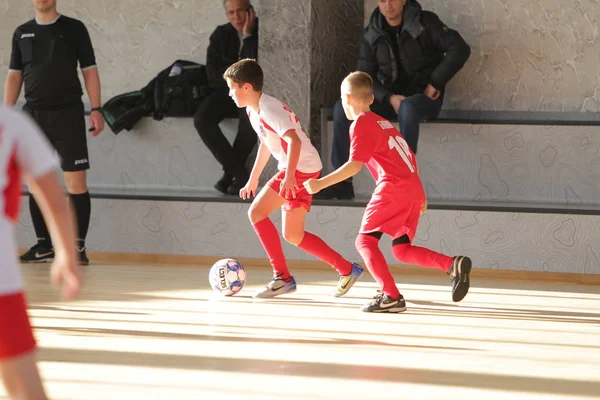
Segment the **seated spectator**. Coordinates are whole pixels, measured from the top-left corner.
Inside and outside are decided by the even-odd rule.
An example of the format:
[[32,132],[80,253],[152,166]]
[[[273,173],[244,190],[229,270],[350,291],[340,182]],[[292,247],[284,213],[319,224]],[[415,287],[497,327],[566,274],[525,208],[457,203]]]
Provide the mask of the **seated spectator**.
[[[373,78],[375,101],[370,109],[385,118],[399,121],[400,131],[413,152],[416,153],[419,133],[419,121],[436,118],[441,110],[446,85],[463,66],[470,55],[470,48],[458,32],[446,26],[434,12],[424,11],[416,0],[378,0],[378,6],[371,15],[369,23],[364,32],[357,69],[367,73]],[[351,122],[346,117],[339,100],[333,108],[333,140],[331,160],[334,168],[338,168],[349,160],[349,129]],[[354,199],[353,183],[349,180],[341,182],[316,196],[320,198],[327,198]]]
[[[216,159],[223,166],[224,173],[222,177],[215,185],[216,189],[225,194],[238,195],[239,191],[247,182],[249,174],[245,164],[257,141],[257,136],[249,122],[245,109],[238,109],[228,94],[229,90],[222,75],[229,66],[241,59],[248,58],[257,59],[258,51],[258,19],[249,0],[224,0],[224,7],[229,23],[218,26],[212,34],[207,52],[206,66],[209,85],[214,91],[200,104],[194,116],[194,125],[201,138]],[[224,118],[239,117],[238,131],[232,146],[224,135],[220,128],[219,124]]]

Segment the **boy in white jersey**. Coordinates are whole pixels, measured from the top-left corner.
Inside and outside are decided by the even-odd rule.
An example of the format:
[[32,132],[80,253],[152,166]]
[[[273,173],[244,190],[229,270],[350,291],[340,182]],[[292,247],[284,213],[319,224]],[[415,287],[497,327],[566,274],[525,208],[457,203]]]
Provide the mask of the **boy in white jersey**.
[[21,174],[25,174],[29,180],[30,186],[47,222],[56,249],[54,263],[51,268],[51,276],[54,283],[63,285],[63,297],[71,298],[78,294],[81,284],[78,267],[78,256],[75,249],[75,233],[74,216],[55,175],[58,164],[51,146],[32,120],[17,111],[0,107],[0,373],[9,396],[13,399],[34,400],[43,400],[47,398],[37,369],[35,352],[36,344],[28,318],[22,280],[16,255],[17,247],[14,234],[14,225],[18,219],[21,190]]
[[254,298],[269,298],[296,291],[296,283],[288,269],[278,232],[269,215],[278,208],[282,207],[283,223],[283,236],[287,241],[329,264],[338,271],[340,278],[334,296],[338,297],[346,294],[364,271],[359,265],[350,263],[326,244],[323,240],[304,230],[305,218],[312,202],[312,197],[303,186],[303,181],[320,176],[322,164],[318,153],[301,127],[298,119],[290,109],[278,100],[262,92],[263,82],[263,71],[256,61],[249,59],[239,61],[228,68],[223,75],[230,90],[229,94],[239,108],[246,107],[250,121],[260,140],[259,150],[248,182],[240,191],[240,198],[245,199],[255,195],[260,176],[271,155],[277,160],[279,171],[257,195],[249,210],[249,218],[268,256],[275,276]]

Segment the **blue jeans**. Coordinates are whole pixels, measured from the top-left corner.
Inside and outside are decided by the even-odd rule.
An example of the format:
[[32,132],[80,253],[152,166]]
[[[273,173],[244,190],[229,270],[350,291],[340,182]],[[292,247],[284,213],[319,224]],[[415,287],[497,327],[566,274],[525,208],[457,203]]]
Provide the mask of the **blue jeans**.
[[[419,134],[419,124],[421,120],[432,119],[438,116],[441,110],[442,102],[441,98],[436,100],[432,100],[423,94],[418,94],[406,98],[401,104],[397,116],[390,104],[385,104],[374,102],[371,106],[371,110],[377,114],[392,121],[397,118],[399,123],[400,131],[412,151],[416,154]],[[338,168],[348,161],[350,144],[349,134],[349,130],[351,123],[346,117],[340,100],[337,101],[333,109],[333,137],[331,161],[334,168]]]

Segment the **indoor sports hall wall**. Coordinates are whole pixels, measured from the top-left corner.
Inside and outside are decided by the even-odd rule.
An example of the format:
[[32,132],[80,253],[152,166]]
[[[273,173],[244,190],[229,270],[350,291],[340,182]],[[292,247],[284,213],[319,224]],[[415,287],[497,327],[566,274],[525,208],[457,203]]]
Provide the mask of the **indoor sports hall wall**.
[[[57,0],[58,12],[80,19],[86,24],[94,46],[102,84],[103,102],[116,95],[142,88],[159,72],[177,59],[184,59],[204,63],[210,35],[217,25],[227,22],[221,0],[134,1],[130,0],[81,0],[75,1]],[[158,122],[146,117],[131,132],[123,131],[116,137],[108,128],[100,137],[92,138],[88,133],[91,168],[88,181],[91,191],[99,192],[116,189],[128,192],[138,192],[146,190],[171,191],[209,190],[222,173],[218,164],[202,143],[189,118],[181,119],[168,118]],[[11,40],[15,27],[34,17],[34,8],[30,1],[8,0],[0,4],[0,15],[4,16],[0,28],[0,88],[4,91],[4,78],[8,68],[11,49]],[[223,122],[225,132],[232,134],[238,123],[234,119]],[[261,0],[252,0],[259,14]],[[87,105],[87,94],[82,98]]]
[[[448,254],[468,254],[473,260],[475,268],[483,269],[592,274],[600,274],[600,253],[597,246],[600,241],[600,216],[439,210],[429,210],[421,220],[414,243]],[[264,259],[264,266],[268,267],[265,253],[247,217],[248,204],[159,201],[145,201],[93,199],[91,221],[87,244],[90,251],[209,256],[215,260],[227,257]],[[336,250],[352,261],[360,262],[360,256],[353,246],[364,210],[360,207],[313,206],[306,219],[306,229],[317,234]],[[25,198],[17,238],[19,244],[34,243],[35,237],[28,213],[27,202]],[[285,255],[291,260],[317,260],[305,252],[284,242]],[[387,236],[382,241],[382,249],[389,263],[398,264],[389,251],[391,243]],[[280,212],[275,212],[272,216],[275,225],[281,226]],[[331,268],[331,280],[336,279],[335,271]],[[326,270],[331,267],[323,264],[322,268]]]
[[[424,9],[433,11],[449,26],[459,31],[472,48],[471,59],[451,84],[444,107],[449,109],[555,111],[597,111],[600,107],[600,38],[598,32],[600,21],[600,6],[596,0],[539,0],[529,1],[507,0],[480,1],[460,0],[419,0]],[[365,22],[377,4],[377,0],[365,0]]]

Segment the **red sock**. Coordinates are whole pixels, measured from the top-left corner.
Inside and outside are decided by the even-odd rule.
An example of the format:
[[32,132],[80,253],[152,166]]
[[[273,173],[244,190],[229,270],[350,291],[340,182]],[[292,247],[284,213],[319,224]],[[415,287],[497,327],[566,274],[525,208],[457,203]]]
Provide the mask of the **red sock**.
[[359,234],[355,242],[356,249],[357,249],[364,261],[368,269],[371,274],[379,284],[385,294],[392,298],[397,299],[400,294],[384,256],[379,248],[379,239],[369,235]]
[[437,268],[447,272],[450,270],[453,260],[453,258],[436,252],[426,248],[415,246],[408,243],[404,244],[398,244],[392,247],[392,253],[397,260],[404,263],[416,265],[429,268]]
[[308,232],[305,232],[303,239],[298,245],[299,248],[327,263],[337,270],[340,275],[349,275],[352,271],[352,264],[331,248],[320,238]]
[[275,276],[280,276],[283,280],[291,278],[287,265],[278,231],[272,221],[267,217],[253,225],[258,237],[262,244],[267,254]]

